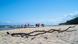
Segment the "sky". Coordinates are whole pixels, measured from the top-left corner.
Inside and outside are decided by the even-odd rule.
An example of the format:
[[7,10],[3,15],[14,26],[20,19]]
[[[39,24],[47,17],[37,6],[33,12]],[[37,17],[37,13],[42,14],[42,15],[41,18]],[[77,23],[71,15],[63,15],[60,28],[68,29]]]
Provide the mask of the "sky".
[[38,23],[50,24],[55,25],[63,22],[67,22],[65,21],[69,20],[78,14],[78,0],[0,0],[0,24],[16,24],[31,23],[31,24]]

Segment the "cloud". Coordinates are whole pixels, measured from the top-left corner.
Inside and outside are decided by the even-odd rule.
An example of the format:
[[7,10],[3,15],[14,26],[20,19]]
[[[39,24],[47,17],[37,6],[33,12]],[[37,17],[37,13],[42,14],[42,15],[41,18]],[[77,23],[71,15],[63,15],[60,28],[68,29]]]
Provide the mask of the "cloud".
[[7,23],[13,23],[10,21],[4,21]]
[[7,25],[12,23],[12,21],[0,21],[0,25]]
[[66,18],[66,20],[69,20],[78,16],[78,11],[74,11],[74,12],[69,13],[65,15],[64,14],[64,18]]
[[76,11],[72,13],[69,13],[70,16],[73,16],[78,15],[78,11]]

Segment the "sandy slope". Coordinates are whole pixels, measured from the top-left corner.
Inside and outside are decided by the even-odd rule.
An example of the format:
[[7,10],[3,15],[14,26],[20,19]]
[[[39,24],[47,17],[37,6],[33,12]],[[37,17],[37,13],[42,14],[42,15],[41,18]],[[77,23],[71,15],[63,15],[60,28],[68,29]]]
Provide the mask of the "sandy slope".
[[56,31],[52,33],[47,33],[36,36],[29,36],[28,38],[24,37],[23,38],[21,37],[13,37],[9,35],[6,34],[7,31],[11,33],[21,33],[19,32],[23,33],[21,32],[27,33],[37,30],[44,30],[55,29],[59,30],[58,29],[64,30],[68,27],[71,26],[75,26],[73,25],[62,25],[64,26],[60,26],[46,27],[32,28],[26,28],[18,29],[10,30],[6,30],[0,31],[0,44],[78,44],[78,25],[77,25],[73,28],[68,29],[71,30],[77,30],[75,31],[74,31],[70,32],[72,31],[68,32],[59,33]]

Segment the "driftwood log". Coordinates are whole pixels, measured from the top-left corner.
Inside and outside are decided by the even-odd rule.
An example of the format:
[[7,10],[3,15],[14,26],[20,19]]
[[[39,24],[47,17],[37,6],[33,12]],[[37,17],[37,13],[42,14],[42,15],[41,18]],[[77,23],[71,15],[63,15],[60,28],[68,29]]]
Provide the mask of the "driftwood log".
[[[16,36],[19,37],[19,36],[24,37],[24,36],[28,38],[30,36],[36,36],[47,33],[51,33],[55,32],[55,31],[59,33],[66,32],[70,32],[71,31],[71,32],[76,30],[73,30],[68,31],[68,29],[73,28],[76,26],[71,26],[66,29],[64,30],[57,29],[59,30],[53,29],[51,29],[47,31],[45,30],[39,30],[33,31],[29,33],[14,33],[10,34],[11,36],[16,37]],[[35,33],[37,34],[32,34]],[[38,34],[38,32],[39,32],[39,33]],[[7,34],[8,34],[8,33],[7,32]]]

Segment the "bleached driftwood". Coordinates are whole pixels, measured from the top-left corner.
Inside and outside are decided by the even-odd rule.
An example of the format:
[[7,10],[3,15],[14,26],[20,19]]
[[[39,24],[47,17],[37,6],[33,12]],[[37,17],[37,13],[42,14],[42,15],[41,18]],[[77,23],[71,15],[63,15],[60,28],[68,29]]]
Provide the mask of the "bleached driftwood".
[[[15,33],[9,34],[14,37],[17,36],[18,37],[19,36],[24,37],[24,36],[28,38],[28,37],[33,36],[37,36],[42,34],[51,33],[55,32],[55,31],[59,33],[66,32],[71,32],[76,30],[69,30],[70,28],[74,28],[76,26],[72,26],[68,27],[68,28],[64,30],[58,29],[59,30],[53,29],[51,29],[47,31],[45,30],[37,30],[27,33]],[[35,33],[37,34],[32,34]]]

